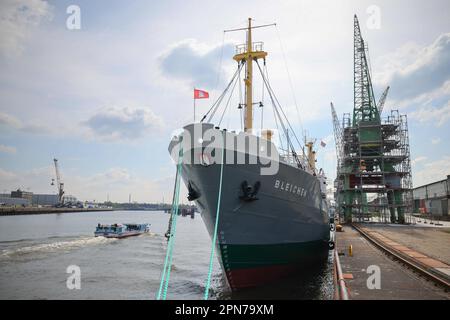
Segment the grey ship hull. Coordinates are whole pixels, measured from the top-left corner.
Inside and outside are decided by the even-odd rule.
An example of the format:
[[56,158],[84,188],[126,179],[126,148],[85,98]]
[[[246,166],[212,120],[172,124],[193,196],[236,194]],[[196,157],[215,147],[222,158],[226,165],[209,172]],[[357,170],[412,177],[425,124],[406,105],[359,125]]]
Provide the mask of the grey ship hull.
[[[326,201],[322,197],[318,178],[304,170],[280,161],[278,173],[271,175],[260,175],[261,164],[224,164],[217,241],[217,251],[222,268],[232,289],[257,286],[274,280],[305,267],[311,263],[325,258],[328,252],[329,230],[329,221]],[[185,184],[195,191],[195,201],[199,209],[210,236],[213,237],[217,209],[221,164],[204,165],[184,163],[182,167],[182,177]],[[243,197],[242,184],[245,180],[251,186],[260,185],[254,199],[250,200]],[[192,150],[193,154],[201,153],[205,150],[201,146]],[[173,153],[174,140],[168,149]],[[240,150],[234,150],[235,157],[239,154]],[[192,125],[184,128],[192,131]]]

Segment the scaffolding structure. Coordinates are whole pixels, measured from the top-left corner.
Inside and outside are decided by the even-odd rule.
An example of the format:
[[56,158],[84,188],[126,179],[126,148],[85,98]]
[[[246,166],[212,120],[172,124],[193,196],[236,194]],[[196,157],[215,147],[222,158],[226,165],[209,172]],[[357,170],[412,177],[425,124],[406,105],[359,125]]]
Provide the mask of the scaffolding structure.
[[353,114],[345,113],[340,124],[333,105],[331,105],[337,156],[337,176],[335,182],[335,199],[337,204],[336,209],[339,215],[349,222],[356,220],[361,221],[376,217],[382,222],[392,222],[405,223],[405,212],[412,212],[412,183],[407,116],[399,114],[398,110],[392,110],[389,115],[381,118],[381,113],[389,88],[382,94],[378,106],[375,100],[367,58],[367,48],[361,35],[358,19],[355,14],[354,23],[354,103]]

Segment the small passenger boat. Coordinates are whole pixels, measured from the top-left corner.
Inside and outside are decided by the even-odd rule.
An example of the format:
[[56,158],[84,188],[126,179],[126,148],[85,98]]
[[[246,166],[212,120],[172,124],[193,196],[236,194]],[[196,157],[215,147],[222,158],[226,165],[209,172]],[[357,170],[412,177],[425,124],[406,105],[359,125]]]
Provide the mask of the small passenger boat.
[[121,224],[103,225],[99,223],[96,228],[94,234],[96,237],[101,236],[108,238],[122,238],[132,236],[136,236],[148,232],[150,228],[150,224]]

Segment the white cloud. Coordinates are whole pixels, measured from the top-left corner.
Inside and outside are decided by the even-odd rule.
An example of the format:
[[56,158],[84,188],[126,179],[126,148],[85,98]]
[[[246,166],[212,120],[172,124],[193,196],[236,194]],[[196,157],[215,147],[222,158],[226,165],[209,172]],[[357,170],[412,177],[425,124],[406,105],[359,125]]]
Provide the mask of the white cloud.
[[445,179],[447,175],[450,175],[450,156],[445,156],[441,158],[441,159],[424,163],[422,169],[415,172],[413,170],[413,181],[415,187],[436,181],[440,180]]
[[94,175],[90,180],[92,184],[107,183],[111,184],[112,183],[127,183],[131,181],[131,176],[127,169],[123,168],[112,168],[107,171],[99,174]]
[[[120,202],[128,202],[128,196],[131,194],[132,201],[145,202],[161,202],[163,195],[167,202],[171,199],[173,188],[173,176],[169,176],[155,179],[138,174],[127,168],[119,167],[115,167],[107,170],[90,176],[78,175],[66,175],[65,182],[68,192],[83,200],[88,200],[105,201],[108,194],[111,201]],[[182,190],[186,189],[182,186]],[[187,192],[183,191],[183,194]]]
[[410,43],[398,49],[396,52],[380,58],[381,61],[385,61],[382,71],[374,76],[376,82],[385,86],[389,84],[392,88],[390,97],[398,101],[413,98],[441,87],[450,77],[450,33],[443,33],[430,45],[422,48]]
[[20,120],[13,116],[5,113],[0,113],[0,125],[5,127],[15,129],[17,130],[34,134],[43,134],[55,132],[52,128],[40,123],[35,121],[32,123],[24,123]]
[[123,140],[129,140],[142,138],[147,133],[153,131],[159,131],[163,126],[163,122],[161,118],[153,113],[150,108],[118,107],[109,107],[101,110],[92,116],[86,121],[82,123],[88,127],[94,136],[106,141]]
[[45,175],[49,177],[55,174],[55,170],[53,165],[47,165],[49,166],[45,166],[31,169],[31,170],[25,173],[27,175],[25,176],[34,177],[40,177],[43,175]]
[[7,56],[13,56],[21,53],[24,48],[24,42],[30,35],[32,29],[40,25],[43,20],[50,20],[52,17],[52,9],[48,2],[40,0],[2,0],[0,4],[0,54]]
[[433,145],[439,144],[441,142],[441,138],[437,137],[439,138],[432,138],[431,141]]
[[[450,99],[450,80],[447,80],[441,87],[419,95],[413,98],[409,99],[405,99],[401,101],[393,101],[395,104],[395,108],[410,108],[416,106],[422,106],[420,107],[435,105],[441,103]],[[390,103],[392,106],[392,102],[387,102],[385,109]]]
[[412,166],[414,166],[418,163],[422,162],[428,159],[426,156],[419,156],[417,157],[411,161]]
[[14,154],[18,151],[17,150],[15,147],[9,146],[4,145],[0,144],[0,152],[12,154]]
[[4,170],[5,169],[0,168],[0,181],[5,182],[9,182],[13,181],[16,177],[16,175],[12,172]]
[[450,101],[448,101],[447,104],[440,108],[434,108],[429,106],[421,108],[409,114],[410,118],[414,119],[422,123],[434,123],[436,127],[440,127],[444,125],[450,118]]
[[21,127],[21,131],[26,132],[33,134],[49,134],[54,132],[56,131],[46,125],[38,123],[33,123],[35,124],[26,124]]
[[[229,58],[232,54],[234,47],[231,43],[225,43],[223,47],[221,46],[210,47],[193,39],[187,39],[175,44],[160,57],[160,66],[164,75],[180,79],[187,82],[191,86],[202,86],[206,88],[215,88],[219,77],[218,72],[222,73],[224,70],[218,70],[220,62],[220,57],[222,54],[222,66],[228,62]],[[224,81],[223,77],[219,79]]]
[[18,128],[21,126],[21,122],[16,118],[8,114],[0,112],[0,125],[11,127]]

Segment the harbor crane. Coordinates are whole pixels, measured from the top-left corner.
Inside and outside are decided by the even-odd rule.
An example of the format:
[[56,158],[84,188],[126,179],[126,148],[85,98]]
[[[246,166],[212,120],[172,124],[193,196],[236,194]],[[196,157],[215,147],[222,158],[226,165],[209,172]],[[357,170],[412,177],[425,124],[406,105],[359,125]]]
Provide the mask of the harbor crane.
[[380,116],[383,110],[384,105],[387,97],[388,91],[389,93],[390,86],[388,86],[385,90],[381,96],[379,101],[378,104],[377,104]]
[[407,118],[396,110],[391,110],[390,114],[382,120],[381,116],[390,87],[386,87],[377,104],[373,88],[367,46],[362,36],[358,18],[354,15],[354,42],[353,91],[354,95],[353,108],[353,115],[345,112],[340,126],[336,111],[331,103],[331,109],[336,146],[337,162],[337,177],[335,181],[337,209],[339,215],[344,217],[347,222],[352,222],[355,217],[359,221],[371,219],[373,215],[377,215],[385,222],[405,224],[405,213],[412,211],[412,183]]
[[333,126],[334,131],[336,148],[337,162],[338,167],[339,167],[341,162],[342,148],[342,143],[341,143],[343,138],[342,127],[340,126],[338,117],[334,107],[334,105],[332,101],[330,104],[332,114]]
[[[59,171],[58,160],[55,158],[53,159],[55,168],[56,175],[56,179],[58,194],[58,198],[59,204],[63,204],[63,196],[65,192],[64,191],[64,184],[61,179],[61,176]],[[54,179],[52,179],[52,181],[51,185],[54,185]]]

